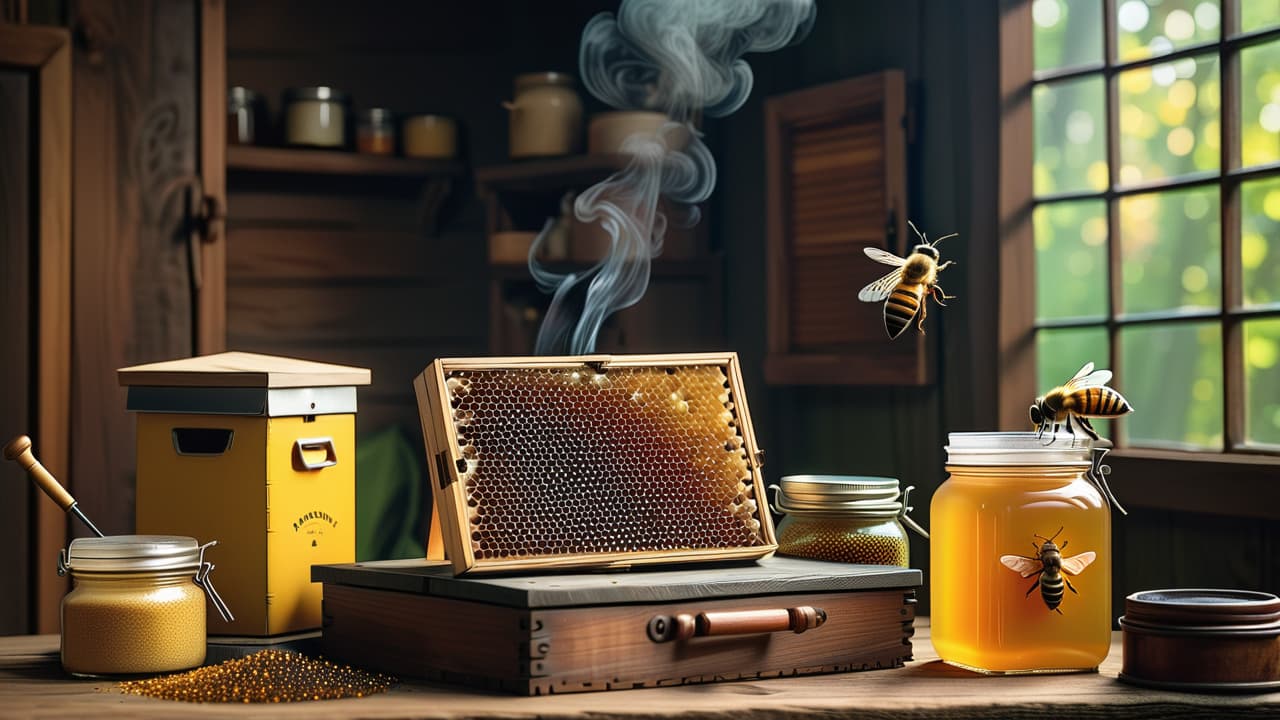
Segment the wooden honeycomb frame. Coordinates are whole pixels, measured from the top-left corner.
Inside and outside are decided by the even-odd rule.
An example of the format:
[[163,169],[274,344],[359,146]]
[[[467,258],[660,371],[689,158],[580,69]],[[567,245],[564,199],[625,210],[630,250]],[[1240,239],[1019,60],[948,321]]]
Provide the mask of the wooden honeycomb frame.
[[[777,545],[761,473],[762,455],[755,442],[736,353],[438,359],[414,380],[434,497],[432,533],[438,533],[455,573],[532,571],[577,568],[621,568],[635,565],[756,559],[772,553]],[[610,524],[600,533],[582,531],[545,506],[552,482],[510,458],[519,453],[526,457],[539,437],[514,437],[510,427],[493,428],[504,416],[487,407],[484,422],[466,408],[470,392],[491,405],[509,385],[511,399],[523,392],[563,393],[567,403],[591,393],[600,398],[599,386],[615,383],[595,417],[621,418],[629,412],[656,427],[683,423],[694,428],[662,448],[670,453],[686,453],[688,467],[680,465],[667,484],[694,488],[670,514],[652,512],[639,521],[634,510],[604,519]],[[552,537],[547,529],[578,533],[552,548],[551,543],[514,552],[519,533],[483,516],[486,502],[490,515],[512,514],[513,508],[533,508],[527,518],[541,530],[530,534],[528,521],[523,537]],[[607,455],[626,453],[633,458],[662,439],[635,448],[639,434],[595,440]],[[712,524],[726,530],[719,540],[670,545],[672,534]],[[499,435],[516,451],[491,461],[477,448],[481,425],[487,422],[485,438]],[[633,479],[616,481],[620,505],[632,508],[649,501]],[[681,388],[663,397],[662,372],[706,396],[713,384],[717,397],[685,397]],[[554,426],[529,399],[516,415]],[[570,432],[566,427],[530,432],[527,424],[516,423],[514,435]],[[515,472],[545,490],[542,494],[500,472]],[[623,397],[642,403],[637,397],[654,399],[645,410],[627,405]],[[566,414],[581,428],[585,408]],[[599,477],[599,467],[578,471]],[[631,390],[631,383],[643,383],[644,392]],[[602,424],[607,435],[619,422]],[[567,483],[556,486],[556,492],[570,492]],[[724,458],[704,468],[719,452]],[[486,494],[486,483],[501,490]],[[649,468],[629,469],[633,477]],[[689,443],[700,444],[694,456]],[[603,513],[598,502],[590,512]],[[709,536],[716,530],[692,533]]]

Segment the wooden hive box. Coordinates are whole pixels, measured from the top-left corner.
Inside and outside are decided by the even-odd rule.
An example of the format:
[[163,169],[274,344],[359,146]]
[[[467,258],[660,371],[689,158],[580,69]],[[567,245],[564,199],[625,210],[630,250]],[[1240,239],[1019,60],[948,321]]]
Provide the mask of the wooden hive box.
[[527,695],[608,690],[898,667],[911,658],[915,589],[921,582],[921,571],[894,567],[853,565],[776,557],[737,567],[682,566],[671,570],[510,577],[456,576],[444,561],[402,560],[313,567],[312,579],[323,583],[323,649],[326,657],[401,676],[454,682]]

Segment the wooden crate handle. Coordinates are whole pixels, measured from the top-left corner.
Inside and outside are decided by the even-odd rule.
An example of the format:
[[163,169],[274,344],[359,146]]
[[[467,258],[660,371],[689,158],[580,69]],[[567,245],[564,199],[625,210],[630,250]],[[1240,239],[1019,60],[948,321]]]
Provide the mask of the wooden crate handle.
[[695,614],[656,615],[649,620],[646,633],[653,642],[659,643],[701,636],[719,636],[766,633],[788,631],[799,633],[822,626],[827,621],[827,613],[822,609],[809,606],[755,610],[708,612]]

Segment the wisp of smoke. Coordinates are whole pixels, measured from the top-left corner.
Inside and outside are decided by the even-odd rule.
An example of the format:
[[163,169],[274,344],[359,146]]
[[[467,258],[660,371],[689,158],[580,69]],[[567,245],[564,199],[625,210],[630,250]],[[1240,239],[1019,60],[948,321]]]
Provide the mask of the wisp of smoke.
[[630,159],[627,167],[577,196],[573,212],[580,222],[598,224],[611,238],[610,253],[583,272],[561,274],[548,270],[534,258],[549,235],[545,229],[529,252],[529,270],[541,289],[554,295],[536,343],[537,354],[587,354],[594,351],[599,329],[608,316],[639,301],[648,285],[651,260],[659,255],[669,220],[659,207],[659,198],[687,209],[680,221],[691,226],[699,220],[696,205],[708,199],[717,181],[714,160],[693,124],[699,115],[718,117],[733,113],[747,100],[754,80],[744,53],[773,51],[804,39],[817,16],[812,0],[623,0],[616,17],[611,13],[598,14],[584,28],[578,57],[584,86],[598,99],[616,109],[664,111],[669,120],[656,134],[633,134],[621,150]]

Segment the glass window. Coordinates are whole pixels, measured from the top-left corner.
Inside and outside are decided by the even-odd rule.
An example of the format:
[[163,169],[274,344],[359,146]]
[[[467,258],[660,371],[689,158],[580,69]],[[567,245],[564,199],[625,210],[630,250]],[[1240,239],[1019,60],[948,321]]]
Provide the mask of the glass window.
[[1036,108],[1034,184],[1036,194],[1103,189],[1107,183],[1107,171],[1105,141],[1105,84],[1099,74],[1085,79],[1041,84],[1035,88],[1033,99]]
[[[1137,411],[1115,423],[1118,439],[1129,446],[1280,453],[1280,0],[1118,0],[1094,3],[1035,0],[1032,10],[1037,74],[1031,82],[1035,135],[1032,214],[1035,249],[1035,342],[1040,392],[1064,383],[1086,361],[1116,371],[1112,385],[1129,399]],[[1114,37],[1098,59],[1098,44]],[[1104,9],[1101,26],[1094,24],[1097,9]]]
[[1121,349],[1119,373],[1124,379],[1123,394],[1136,410],[1126,419],[1129,444],[1177,447],[1221,449],[1223,443],[1222,352],[1220,327],[1216,322],[1141,325],[1121,328],[1119,338]]
[[1122,313],[1129,314],[1186,308],[1218,308],[1221,300],[1219,192],[1217,186],[1207,186],[1128,196],[1119,199],[1121,260],[1123,282]]
[[1099,64],[1103,61],[1102,4],[1096,0],[1034,0],[1033,5],[1035,69],[1039,71]]
[[1123,62],[1162,55],[1187,46],[1217,41],[1220,30],[1220,4],[1215,0],[1120,0],[1116,3],[1117,49],[1116,56]]

